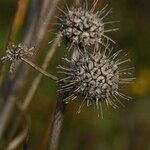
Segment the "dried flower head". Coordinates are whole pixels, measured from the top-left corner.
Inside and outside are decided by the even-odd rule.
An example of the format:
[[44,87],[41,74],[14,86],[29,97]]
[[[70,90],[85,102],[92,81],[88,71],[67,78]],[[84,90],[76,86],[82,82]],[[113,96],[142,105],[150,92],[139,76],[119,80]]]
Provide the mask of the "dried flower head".
[[105,34],[108,32],[114,31],[118,30],[118,28],[114,29],[106,29],[106,25],[109,24],[115,23],[117,21],[114,21],[104,22],[104,20],[111,12],[111,10],[107,11],[106,10],[107,5],[102,10],[95,13],[93,8],[90,10],[87,9],[89,8],[75,7],[71,8],[67,13],[63,11],[63,12],[65,15],[64,19],[60,19],[62,20],[62,35],[69,41],[77,46],[91,46],[99,43],[104,45],[104,39],[114,42],[114,41]]
[[114,108],[118,107],[116,103],[114,102],[118,102],[122,104],[119,100],[118,98],[120,97],[128,100],[131,98],[120,92],[120,88],[121,84],[125,84],[129,83],[134,79],[129,76],[132,75],[129,71],[134,68],[129,68],[126,64],[131,60],[125,57],[127,56],[125,55],[117,59],[117,57],[120,53],[122,50],[118,51],[112,55],[111,54],[112,49],[111,51],[107,46],[105,49],[101,51],[97,51],[90,53],[86,51],[83,52],[79,51],[79,55],[71,60],[65,59],[66,61],[70,63],[70,68],[65,68],[61,66],[58,67],[63,70],[65,70],[61,72],[64,73],[68,76],[60,80],[64,82],[64,83],[61,90],[64,91],[68,91],[72,90],[73,92],[74,93],[65,100],[74,99],[79,95],[80,95],[84,96],[84,100],[79,108],[79,112],[80,112],[86,101],[88,107],[91,104],[95,103],[97,107],[98,113],[100,108],[101,111],[101,115],[102,113],[102,107],[101,102],[104,101],[106,102],[107,106],[111,106]]
[[34,53],[34,47],[32,47],[30,48],[25,45],[20,43],[21,44],[16,45],[12,44],[7,46],[6,53],[6,55],[5,56],[1,58],[2,62],[10,61],[11,62],[10,69],[11,74],[15,69],[15,68],[17,61],[19,61],[21,58],[33,55]]

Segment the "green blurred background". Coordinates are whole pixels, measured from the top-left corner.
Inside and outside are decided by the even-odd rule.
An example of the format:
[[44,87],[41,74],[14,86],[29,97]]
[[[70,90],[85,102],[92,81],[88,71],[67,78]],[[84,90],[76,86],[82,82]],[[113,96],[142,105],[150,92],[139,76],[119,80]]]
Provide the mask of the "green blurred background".
[[[111,35],[117,42],[118,47],[127,50],[131,55],[133,64],[136,68],[135,72],[136,80],[134,84],[129,87],[129,90],[125,90],[133,97],[133,100],[129,102],[124,101],[126,107],[115,110],[109,109],[111,110],[104,109],[104,119],[100,119],[93,108],[86,108],[77,116],[76,111],[80,104],[79,100],[73,102],[68,105],[61,141],[60,149],[63,150],[131,150],[150,150],[150,0],[112,0],[111,1],[107,1],[113,9],[113,17],[116,19],[121,21],[119,25],[120,31]],[[31,104],[28,113],[30,114],[32,123],[29,149],[34,150],[41,146],[41,141],[46,133],[46,130],[51,119],[54,109],[56,98],[56,90],[57,88],[54,82],[50,81],[46,78],[43,78]],[[17,6],[17,0],[0,0],[0,57],[4,54],[5,50],[4,49],[8,34],[10,25]],[[61,47],[59,48],[49,66],[48,71],[56,73],[55,67],[61,62],[61,55],[64,55]],[[22,100],[36,75],[37,75],[37,72],[33,71],[28,78],[25,88],[20,91],[18,100]],[[37,64],[41,65],[43,59],[46,54],[46,50],[51,46],[47,45],[41,56],[37,59]],[[15,40],[19,41],[20,26],[23,24],[22,17],[18,23],[17,34]]]

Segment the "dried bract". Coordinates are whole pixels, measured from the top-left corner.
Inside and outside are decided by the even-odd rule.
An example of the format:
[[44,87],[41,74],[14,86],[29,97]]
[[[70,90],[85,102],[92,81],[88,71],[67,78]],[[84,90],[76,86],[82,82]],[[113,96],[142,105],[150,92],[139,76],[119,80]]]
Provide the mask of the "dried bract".
[[30,48],[25,45],[20,43],[21,44],[16,45],[12,44],[13,45],[8,45],[6,50],[6,54],[5,56],[1,58],[2,62],[10,61],[11,62],[10,69],[11,74],[15,69],[15,65],[17,62],[18,61],[22,58],[25,57],[30,56],[34,54],[34,47],[32,47]]

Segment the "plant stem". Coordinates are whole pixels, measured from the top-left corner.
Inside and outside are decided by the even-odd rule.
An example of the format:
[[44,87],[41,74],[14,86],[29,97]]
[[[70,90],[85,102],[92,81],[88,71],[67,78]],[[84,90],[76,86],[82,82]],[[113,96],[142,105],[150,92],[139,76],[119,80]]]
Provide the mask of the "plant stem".
[[56,106],[54,114],[53,122],[52,124],[51,135],[49,143],[49,150],[57,150],[59,146],[59,141],[60,137],[63,124],[64,117],[66,105],[64,101],[64,100],[67,96],[68,98],[69,92],[64,92],[66,93],[60,92],[58,94]]
[[21,60],[29,65],[33,68],[38,71],[42,74],[56,81],[58,81],[58,77],[55,76],[49,73],[37,66],[33,63],[27,59],[25,58],[21,58]]
[[[28,92],[25,97],[24,101],[22,105],[22,109],[25,111],[26,111],[33,98],[33,95],[34,97],[36,91],[43,76],[43,75],[39,73],[35,78],[33,81],[31,86]],[[52,46],[49,50],[43,62],[42,67],[43,70],[46,70],[50,62],[56,51],[60,41],[61,41],[61,35],[59,32]]]
[[[68,97],[69,96],[69,92],[59,92],[58,95],[55,109],[54,116],[52,124],[51,133],[49,144],[49,150],[57,150],[59,147],[59,142],[61,134],[62,127],[63,125],[64,117],[65,113],[66,105],[64,101],[64,99]],[[75,0],[75,4],[78,5],[80,1],[81,0]]]

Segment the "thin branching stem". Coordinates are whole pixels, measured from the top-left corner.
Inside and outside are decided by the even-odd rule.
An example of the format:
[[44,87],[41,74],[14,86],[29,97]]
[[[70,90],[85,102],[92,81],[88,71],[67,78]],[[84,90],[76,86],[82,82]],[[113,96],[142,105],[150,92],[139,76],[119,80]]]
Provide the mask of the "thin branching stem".
[[[26,96],[25,97],[24,101],[22,105],[22,109],[26,111],[28,107],[31,102],[36,91],[43,76],[44,75],[39,73],[35,78],[33,81],[31,86]],[[42,69],[45,70],[46,70],[48,66],[56,51],[60,41],[61,41],[61,35],[59,32],[52,46],[49,50],[46,56],[42,65]]]
[[21,60],[29,65],[33,68],[38,71],[42,74],[56,81],[58,80],[58,77],[55,76],[49,73],[37,66],[29,60],[25,58],[21,58]]

